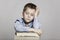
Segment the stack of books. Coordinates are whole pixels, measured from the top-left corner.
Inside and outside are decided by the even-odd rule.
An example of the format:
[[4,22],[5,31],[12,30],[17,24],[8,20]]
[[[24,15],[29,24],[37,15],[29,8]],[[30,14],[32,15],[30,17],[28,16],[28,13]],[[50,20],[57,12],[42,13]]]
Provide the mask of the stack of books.
[[40,38],[38,34],[33,32],[28,32],[24,31],[26,32],[18,32],[14,33],[16,34],[14,38],[14,40],[39,40],[39,38]]
[[29,32],[23,31],[25,32],[16,32],[16,36],[27,37],[39,37],[39,35],[37,33],[33,32]]

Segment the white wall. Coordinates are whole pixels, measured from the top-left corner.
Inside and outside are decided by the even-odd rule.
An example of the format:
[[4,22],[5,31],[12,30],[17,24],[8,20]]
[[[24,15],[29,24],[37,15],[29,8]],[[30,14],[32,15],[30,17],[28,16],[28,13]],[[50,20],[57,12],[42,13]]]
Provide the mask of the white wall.
[[13,40],[14,36],[14,23],[15,19],[19,18],[20,16],[19,12],[20,13],[21,13],[23,8],[26,3],[31,2],[35,3],[39,8],[40,6],[40,13],[39,18],[41,19],[39,19],[42,25],[41,30],[42,28],[44,32],[43,33],[41,37],[42,40],[60,40],[60,31],[59,33],[60,29],[60,0],[0,0],[0,40]]

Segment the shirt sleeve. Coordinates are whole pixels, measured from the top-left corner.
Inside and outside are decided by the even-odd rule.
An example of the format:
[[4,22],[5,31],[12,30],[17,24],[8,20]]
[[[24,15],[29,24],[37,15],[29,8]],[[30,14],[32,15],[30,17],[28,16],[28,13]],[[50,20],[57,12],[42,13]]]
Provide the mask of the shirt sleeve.
[[36,29],[40,29],[41,25],[39,21],[38,22],[38,18],[34,18],[33,27]]
[[25,27],[18,21],[16,21],[14,25],[15,26],[15,30],[18,31],[29,31],[29,27]]

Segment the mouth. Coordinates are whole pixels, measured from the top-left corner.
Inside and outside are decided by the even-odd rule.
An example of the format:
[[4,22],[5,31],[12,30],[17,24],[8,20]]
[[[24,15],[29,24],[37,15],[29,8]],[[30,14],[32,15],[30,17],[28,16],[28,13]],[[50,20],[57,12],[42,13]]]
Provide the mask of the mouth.
[[26,19],[29,20],[31,19]]

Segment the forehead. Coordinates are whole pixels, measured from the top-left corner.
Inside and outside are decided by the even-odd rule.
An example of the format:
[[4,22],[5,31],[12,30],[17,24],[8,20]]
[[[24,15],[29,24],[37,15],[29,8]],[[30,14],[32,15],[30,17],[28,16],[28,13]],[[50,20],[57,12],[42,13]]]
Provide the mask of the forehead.
[[26,12],[34,14],[35,13],[35,9],[34,9],[27,7]]

